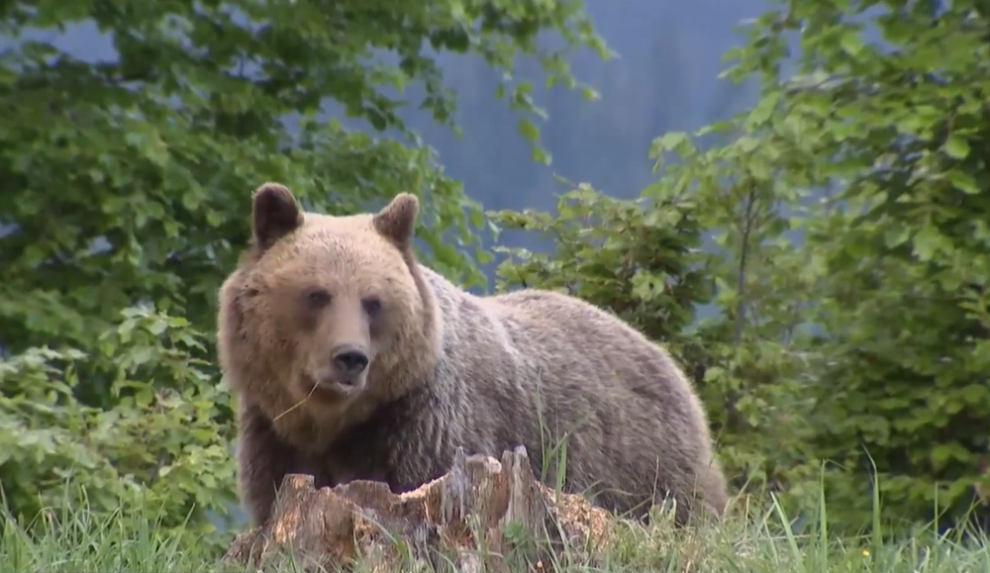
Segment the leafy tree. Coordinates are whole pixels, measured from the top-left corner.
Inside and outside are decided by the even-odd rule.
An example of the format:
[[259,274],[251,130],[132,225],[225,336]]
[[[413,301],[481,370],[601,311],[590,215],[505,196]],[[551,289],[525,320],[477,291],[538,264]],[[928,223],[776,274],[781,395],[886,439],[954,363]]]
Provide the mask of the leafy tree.
[[[979,3],[852,2],[844,5],[793,0],[763,17],[753,32],[751,48],[740,53],[739,74],[760,72],[765,83],[761,107],[767,111],[767,124],[809,135],[799,151],[782,157],[783,163],[809,175],[808,184],[827,190],[814,214],[806,222],[809,266],[820,275],[819,297],[812,320],[823,331],[814,349],[824,358],[816,375],[818,426],[814,443],[820,458],[838,462],[826,481],[840,521],[861,526],[869,513],[869,484],[877,477],[881,502],[895,526],[935,517],[936,507],[955,521],[967,510],[986,461],[989,435],[973,429],[990,424],[990,323],[988,311],[990,264],[985,255],[990,244],[990,168],[985,154],[974,152],[990,143],[990,118],[987,102],[990,85],[990,13]],[[800,30],[799,80],[783,82],[779,70],[788,33]],[[867,25],[882,34],[883,44],[866,41]]]
[[703,258],[697,249],[700,243],[700,230],[692,203],[673,197],[647,196],[635,201],[615,199],[602,195],[585,184],[560,197],[556,216],[529,210],[521,212],[503,211],[492,214],[493,223],[507,230],[535,231],[552,240],[556,251],[553,255],[532,253],[524,249],[498,249],[513,256],[499,267],[500,288],[529,287],[556,290],[584,299],[609,309],[655,339],[674,340],[693,319],[695,304],[708,302],[711,287],[703,271]]
[[[784,213],[799,203],[801,174],[789,173],[778,150],[765,146],[765,135],[751,132],[750,126],[764,113],[759,107],[729,123],[704,128],[695,134],[697,141],[718,135],[729,141],[704,151],[684,133],[670,133],[656,140],[651,153],[657,160],[660,181],[656,185],[669,194],[689,197],[696,207],[699,226],[708,236],[709,263],[705,271],[715,283],[713,315],[701,319],[692,333],[695,345],[703,349],[707,368],[695,375],[710,413],[713,429],[721,438],[721,456],[730,476],[743,493],[763,498],[767,491],[790,493],[791,498],[802,503],[813,467],[807,464],[810,429],[804,426],[812,405],[805,385],[809,358],[803,348],[807,309],[814,296],[813,281],[805,271],[804,253],[793,249],[794,224]],[[678,161],[670,161],[667,154],[673,154]]]
[[[18,39],[27,28],[51,29],[90,19],[113,38],[119,60],[88,64],[46,42],[23,39],[6,54],[0,77],[0,167],[7,190],[0,199],[6,232],[0,246],[5,261],[0,345],[12,350],[56,340],[86,341],[128,303],[141,298],[182,309],[198,327],[205,327],[219,278],[230,268],[234,251],[247,241],[248,192],[265,180],[287,181],[312,207],[345,214],[378,203],[400,190],[423,193],[426,205],[422,235],[430,251],[423,254],[451,274],[471,271],[469,257],[442,240],[445,229],[459,229],[458,242],[473,244],[462,209],[478,210],[454,182],[441,176],[427,150],[346,130],[318,114],[327,97],[341,103],[349,115],[413,138],[396,113],[406,100],[385,95],[416,81],[423,85],[422,105],[439,122],[448,122],[455,103],[433,58],[423,50],[427,40],[436,51],[471,52],[509,73],[519,54],[537,54],[536,35],[545,28],[560,31],[569,44],[585,43],[603,49],[577,3],[456,3],[442,8],[415,2],[399,8],[382,4],[232,0],[212,3],[58,4],[14,3],[0,11],[4,33]],[[573,82],[559,54],[542,52],[538,56],[552,76]],[[528,97],[529,85],[517,85],[511,93],[511,106],[525,111],[539,111]],[[378,51],[397,55],[397,65],[367,61]]]
[[[216,289],[249,238],[250,191],[269,179],[284,182],[313,209],[345,214],[380,205],[400,190],[422,196],[421,255],[441,271],[470,285],[483,280],[468,251],[479,243],[469,227],[482,225],[481,211],[442,170],[398,115],[401,108],[416,102],[437,121],[450,127],[456,101],[435,59],[442,52],[476,55],[505,74],[500,90],[521,114],[520,131],[535,142],[538,131],[526,116],[541,113],[529,96],[533,86],[511,80],[516,59],[535,56],[553,81],[575,85],[562,56],[569,47],[584,45],[605,52],[579,2],[502,2],[400,3],[307,0],[183,2],[40,2],[29,0],[0,6],[0,32],[14,43],[0,55],[0,210],[0,348],[14,358],[4,361],[3,396],[13,401],[2,412],[3,442],[22,444],[21,457],[0,459],[0,475],[15,513],[28,512],[57,477],[72,445],[64,441],[101,416],[138,421],[158,411],[160,393],[177,392],[185,416],[198,415],[217,437],[222,432],[207,424],[230,421],[225,402],[197,380],[201,374],[215,386],[216,368],[129,379],[136,384],[121,385],[115,361],[123,354],[155,352],[155,341],[99,343],[101,334],[118,328],[121,309],[150,306],[159,318],[185,317],[191,337],[205,332],[203,343],[186,349],[191,360],[211,358]],[[90,63],[24,33],[59,29],[89,21],[112,38],[118,59]],[[159,462],[100,442],[101,461],[86,462],[133,477],[133,484],[150,484],[163,475]],[[45,420],[65,433],[38,456],[56,456],[38,463],[30,462],[31,431],[41,423],[25,401],[46,388],[53,388]],[[181,438],[168,447],[184,451],[203,440],[179,414],[159,422]],[[377,136],[347,129],[322,112],[326,100],[338,102],[351,118],[370,124]],[[537,37],[548,30],[563,36],[564,50],[539,49]],[[77,350],[87,354],[67,371],[50,369]],[[214,479],[228,487],[229,468],[218,464]],[[115,440],[130,439],[126,425],[110,427]],[[216,401],[217,412],[200,410],[202,401]],[[418,89],[418,101],[398,94]],[[115,479],[88,483],[101,489]]]

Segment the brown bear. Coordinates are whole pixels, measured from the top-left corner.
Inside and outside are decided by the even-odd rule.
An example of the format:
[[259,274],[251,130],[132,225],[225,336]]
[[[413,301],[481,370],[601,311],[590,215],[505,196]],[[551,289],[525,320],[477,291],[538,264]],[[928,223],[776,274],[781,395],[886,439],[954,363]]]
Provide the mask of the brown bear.
[[676,501],[675,521],[682,525],[701,512],[720,518],[727,503],[726,481],[713,453],[706,415],[688,380],[666,351],[617,318],[579,299],[552,292],[525,290],[485,297],[471,295],[415,260],[412,242],[420,204],[414,195],[401,194],[377,214],[334,216],[303,212],[288,188],[271,182],[260,187],[253,196],[253,242],[238,268],[226,279],[219,293],[218,348],[220,364],[238,398],[238,475],[241,500],[256,525],[269,520],[278,485],[287,473],[313,474],[318,488],[360,479],[385,482],[396,493],[414,489],[448,471],[457,446],[469,454],[500,456],[502,451],[525,445],[538,479],[569,492],[585,493],[600,507],[645,518],[650,505],[668,496]]

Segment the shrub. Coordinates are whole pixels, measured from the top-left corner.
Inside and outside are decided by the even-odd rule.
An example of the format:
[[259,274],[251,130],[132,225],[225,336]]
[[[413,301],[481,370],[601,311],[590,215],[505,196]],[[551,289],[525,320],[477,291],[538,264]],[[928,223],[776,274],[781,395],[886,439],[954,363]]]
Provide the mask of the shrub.
[[[0,479],[10,513],[21,520],[33,520],[43,509],[68,507],[106,514],[116,511],[132,511],[159,516],[162,527],[175,528],[191,517],[191,532],[204,533],[212,530],[206,514],[225,515],[233,496],[234,473],[229,447],[230,427],[221,421],[229,418],[229,396],[201,360],[193,358],[192,352],[203,351],[202,336],[190,328],[186,320],[145,308],[130,308],[123,312],[123,320],[99,337],[97,353],[88,355],[76,349],[33,348],[0,362]],[[79,384],[76,365],[83,362],[112,382],[106,392],[112,403],[95,406],[78,399],[75,392]]]

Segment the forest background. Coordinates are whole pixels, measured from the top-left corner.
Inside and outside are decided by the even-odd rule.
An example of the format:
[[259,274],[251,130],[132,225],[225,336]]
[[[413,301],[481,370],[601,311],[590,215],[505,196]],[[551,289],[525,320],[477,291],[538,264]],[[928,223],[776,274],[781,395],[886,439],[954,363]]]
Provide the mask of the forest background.
[[27,524],[43,508],[85,505],[97,514],[156,507],[163,526],[220,538],[244,523],[234,495],[231,397],[217,370],[213,346],[217,289],[249,237],[250,192],[263,181],[285,182],[314,210],[343,214],[379,207],[400,190],[418,193],[425,205],[419,237],[421,259],[477,293],[528,286],[564,290],[611,310],[671,348],[692,375],[709,410],[721,457],[741,500],[777,500],[805,528],[824,494],[835,532],[875,527],[875,499],[881,501],[886,532],[905,533],[936,519],[940,528],[987,516],[990,404],[990,11],[979,2],[811,0],[589,3],[513,0],[391,4],[366,0],[62,2],[30,1],[0,6],[0,476],[9,516]]

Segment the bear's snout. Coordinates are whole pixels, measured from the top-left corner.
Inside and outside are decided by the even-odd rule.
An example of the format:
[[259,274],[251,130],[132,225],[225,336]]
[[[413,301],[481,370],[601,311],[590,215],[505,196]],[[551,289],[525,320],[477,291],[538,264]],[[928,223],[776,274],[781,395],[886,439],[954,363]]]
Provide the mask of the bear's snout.
[[366,352],[357,346],[346,344],[334,348],[331,352],[331,360],[334,367],[338,372],[349,377],[356,376],[364,371],[367,367],[370,361]]

